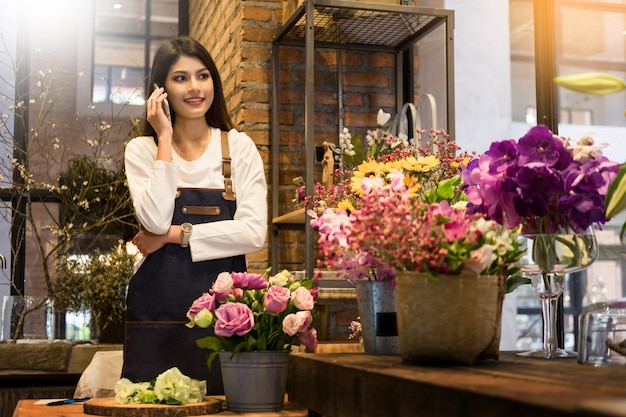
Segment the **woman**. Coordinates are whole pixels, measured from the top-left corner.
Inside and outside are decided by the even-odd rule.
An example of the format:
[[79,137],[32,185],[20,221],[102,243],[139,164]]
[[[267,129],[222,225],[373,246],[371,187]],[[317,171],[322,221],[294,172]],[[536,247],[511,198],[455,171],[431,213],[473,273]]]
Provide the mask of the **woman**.
[[[143,136],[130,140],[125,152],[125,165],[129,187],[137,217],[143,228],[132,240],[145,257],[128,288],[123,376],[134,381],[149,381],[165,370],[177,366],[185,376],[207,381],[208,393],[218,394],[223,393],[219,363],[215,362],[209,372],[206,362],[209,350],[197,348],[195,341],[206,335],[207,329],[190,329],[185,326],[187,310],[194,300],[209,289],[218,274],[223,271],[246,271],[245,254],[262,248],[265,242],[267,225],[267,189],[263,163],[255,145],[249,136],[234,129],[227,111],[222,85],[215,63],[205,48],[199,42],[187,37],[180,37],[163,43],[154,56],[150,85],[158,85],[147,100]],[[165,110],[169,101],[171,123]]]

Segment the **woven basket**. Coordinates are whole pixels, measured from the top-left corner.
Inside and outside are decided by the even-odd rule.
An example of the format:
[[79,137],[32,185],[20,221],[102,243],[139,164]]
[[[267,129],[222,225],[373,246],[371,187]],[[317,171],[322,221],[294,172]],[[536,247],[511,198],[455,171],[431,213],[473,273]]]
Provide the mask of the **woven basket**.
[[471,364],[478,359],[498,359],[501,326],[502,304],[504,298],[506,281],[505,277],[468,275],[452,276],[440,276],[435,280],[431,280],[425,273],[405,272],[398,273],[396,290],[397,296],[397,313],[400,353],[403,361],[410,363],[444,362],[448,363]]

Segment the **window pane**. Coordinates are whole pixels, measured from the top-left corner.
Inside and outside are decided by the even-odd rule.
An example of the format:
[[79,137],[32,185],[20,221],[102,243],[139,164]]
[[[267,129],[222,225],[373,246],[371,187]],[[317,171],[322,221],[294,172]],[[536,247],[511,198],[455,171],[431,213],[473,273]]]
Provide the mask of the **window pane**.
[[132,34],[140,36],[145,36],[145,10],[144,1],[140,0],[96,0],[95,33],[116,33],[128,35]]
[[[623,62],[624,54],[624,15],[620,13],[599,10],[601,6],[596,10],[586,7],[581,8],[564,6],[559,8],[560,12],[559,17],[561,22],[560,35],[562,39],[561,52],[563,58],[573,59],[578,58],[603,60],[617,62]],[[580,30],[584,28],[593,28],[593,30]]]
[[152,16],[150,20],[151,24],[150,32],[152,37],[174,37],[178,35],[178,0],[152,0],[152,8],[151,12]]
[[142,105],[145,103],[143,87],[143,73],[141,69],[129,67],[96,65],[94,69],[94,82],[93,99],[94,103],[105,103],[112,102],[118,104]]
[[144,44],[142,40],[128,38],[101,36],[97,36],[95,40],[93,86],[92,99],[93,103],[127,103],[139,105],[144,104],[144,65]]
[[[616,77],[622,80],[626,80],[625,61],[626,53],[625,28],[626,30],[624,7],[607,3],[604,10],[601,2],[592,6],[583,4],[577,5],[569,5],[565,4],[557,9],[557,32],[560,44],[558,48],[559,54],[557,71],[559,75],[572,75],[590,73],[600,73]],[[605,94],[591,94],[579,92],[560,86],[558,86],[559,105],[572,111],[571,124],[583,124],[587,121],[595,125],[610,126],[626,126],[624,111],[626,107],[626,96],[623,91]],[[594,28],[586,31],[582,28]]]
[[[146,36],[146,2],[142,0],[96,0],[96,7],[95,32],[100,33]],[[178,35],[178,0],[152,0],[150,4],[150,36],[170,37]]]

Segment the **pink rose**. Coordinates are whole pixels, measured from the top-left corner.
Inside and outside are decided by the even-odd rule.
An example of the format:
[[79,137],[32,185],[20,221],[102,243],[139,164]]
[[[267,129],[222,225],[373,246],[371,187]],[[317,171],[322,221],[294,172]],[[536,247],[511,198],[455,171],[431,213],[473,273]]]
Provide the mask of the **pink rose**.
[[215,300],[214,296],[209,293],[204,293],[198,298],[194,301],[189,309],[187,315],[190,319],[194,317],[198,314],[201,310],[206,309],[210,311],[215,311]]
[[295,313],[298,318],[300,322],[300,326],[298,330],[299,332],[303,332],[307,330],[309,330],[308,329],[312,323],[313,319],[312,315],[310,311],[300,311]]
[[218,301],[222,301],[226,299],[231,292],[234,283],[230,273],[226,272],[221,272],[217,277],[213,285],[211,290],[214,294]]
[[292,313],[286,316],[283,320],[282,324],[282,328],[283,332],[290,336],[293,336],[297,334],[299,330],[302,323],[301,319]]
[[315,328],[313,328],[309,331],[307,331],[302,334],[300,338],[300,343],[306,347],[309,351],[315,351],[317,347],[318,343],[317,336],[317,332]]
[[283,312],[286,308],[290,299],[291,294],[289,289],[284,287],[274,285],[270,287],[266,293],[265,292],[263,303],[266,310],[271,313],[278,313]]
[[478,275],[486,268],[494,262],[497,258],[497,255],[493,252],[496,248],[495,246],[486,244],[481,247],[477,249],[470,252],[470,258],[466,262],[464,266],[463,272]]
[[227,303],[222,305],[214,312],[217,319],[214,330],[216,336],[230,337],[236,334],[242,336],[250,332],[254,325],[254,317],[252,312],[247,305],[240,303]]
[[282,328],[285,333],[290,336],[293,336],[300,332],[306,331],[312,322],[312,316],[310,311],[298,311],[300,312],[288,314],[283,320]]
[[296,307],[300,310],[312,310],[314,306],[314,300],[309,290],[304,287],[298,287],[291,295],[291,299]]

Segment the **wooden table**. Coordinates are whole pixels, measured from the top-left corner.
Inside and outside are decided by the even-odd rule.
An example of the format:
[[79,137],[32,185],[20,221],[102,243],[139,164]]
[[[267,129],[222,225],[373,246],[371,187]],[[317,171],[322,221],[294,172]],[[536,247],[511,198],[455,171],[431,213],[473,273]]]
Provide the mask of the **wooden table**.
[[[44,404],[37,404],[38,400],[20,400],[13,414],[13,417],[87,417],[92,416],[83,412],[83,404],[75,404],[55,406],[48,406]],[[211,414],[207,416],[235,416],[258,417],[306,417],[308,412],[287,402],[283,410],[276,412],[254,413],[237,413],[225,410],[215,414]]]
[[359,353],[295,353],[290,356],[288,391],[290,401],[311,410],[311,415],[322,415],[326,417],[382,417],[386,416],[445,417],[457,416],[470,417],[559,417],[566,416],[607,417],[626,417],[626,368],[600,367],[578,364],[576,359],[563,359],[547,360],[516,357],[513,352],[504,352],[498,361],[483,361],[470,366],[420,366],[404,364],[398,356],[374,355]]

